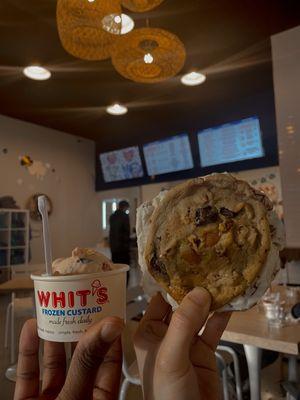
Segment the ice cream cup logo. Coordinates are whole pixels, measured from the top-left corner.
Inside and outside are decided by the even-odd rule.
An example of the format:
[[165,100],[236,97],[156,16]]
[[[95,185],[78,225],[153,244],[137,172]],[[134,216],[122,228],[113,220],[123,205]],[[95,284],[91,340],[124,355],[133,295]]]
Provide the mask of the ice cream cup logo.
[[58,308],[56,307],[64,308],[67,306],[73,308],[75,304],[75,297],[79,297],[80,303],[83,307],[87,305],[87,299],[89,295],[96,296],[97,298],[96,300],[97,304],[102,305],[109,303],[108,292],[108,288],[102,285],[99,279],[95,279],[91,284],[92,290],[79,290],[75,291],[61,292],[57,293],[56,291],[51,292],[46,290],[46,292],[38,290],[37,293],[39,303],[41,307],[47,307],[51,304],[53,308]]
[[121,264],[116,266],[115,270],[86,274],[58,276],[31,275],[34,282],[38,331],[39,337],[46,340],[62,342],[77,342],[83,333],[93,324],[109,316],[116,316],[124,319],[126,312],[126,273],[130,267]]
[[103,287],[99,279],[95,279],[92,283],[91,285],[92,287],[92,295],[95,296],[96,294],[97,298],[96,302],[101,305],[105,304],[109,302],[108,295],[108,290],[104,285]]

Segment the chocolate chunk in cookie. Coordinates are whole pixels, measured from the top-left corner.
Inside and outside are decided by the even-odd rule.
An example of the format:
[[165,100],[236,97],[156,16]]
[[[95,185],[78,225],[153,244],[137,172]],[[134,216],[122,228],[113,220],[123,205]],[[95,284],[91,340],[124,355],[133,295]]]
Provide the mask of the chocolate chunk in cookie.
[[218,213],[216,209],[210,206],[208,206],[201,208],[197,208],[195,212],[195,225],[199,227],[199,226],[204,225],[215,222],[218,220]]

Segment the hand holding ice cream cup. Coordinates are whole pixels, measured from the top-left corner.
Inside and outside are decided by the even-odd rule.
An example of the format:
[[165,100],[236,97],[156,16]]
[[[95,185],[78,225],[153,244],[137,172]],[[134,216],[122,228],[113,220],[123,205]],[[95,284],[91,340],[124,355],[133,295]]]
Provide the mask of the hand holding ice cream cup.
[[[125,319],[126,310],[126,273],[130,267],[122,264],[113,264],[108,258],[92,249],[82,248],[74,249],[71,257],[58,259],[52,263],[51,257],[48,221],[43,224],[45,255],[48,266],[46,274],[30,276],[34,282],[37,323],[39,337],[45,340],[60,342],[77,342],[90,326],[106,317],[115,316]],[[47,215],[42,212],[43,220],[47,219]]]

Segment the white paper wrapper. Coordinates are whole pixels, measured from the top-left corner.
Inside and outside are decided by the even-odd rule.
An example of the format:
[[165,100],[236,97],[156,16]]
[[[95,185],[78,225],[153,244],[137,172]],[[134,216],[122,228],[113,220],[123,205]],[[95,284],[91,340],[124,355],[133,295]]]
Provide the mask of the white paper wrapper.
[[[275,277],[280,268],[280,260],[277,252],[282,249],[285,240],[284,233],[283,224],[277,217],[274,211],[270,211],[268,216],[270,223],[274,228],[274,232],[272,236],[272,245],[268,257],[260,275],[244,295],[239,296],[234,299],[228,304],[218,311],[241,310],[245,310],[250,308],[256,304],[270,286],[271,282]],[[151,217],[156,208],[166,195],[167,191],[163,191],[156,196],[152,201],[143,203],[137,210],[137,222],[136,226],[138,245],[139,264],[142,271],[142,283],[144,290],[147,295],[152,296],[157,292],[161,292],[163,296],[175,310],[178,306],[177,302],[158,285],[148,271],[146,262],[144,257],[144,253],[151,222]]]
[[115,265],[116,269],[112,271],[80,275],[56,276],[50,276],[32,275],[31,277],[34,281],[34,285],[36,308],[38,332],[39,337],[46,340],[58,342],[77,342],[83,333],[94,323],[108,316],[117,316],[121,318],[125,318],[126,308],[126,273],[130,268],[126,265]]

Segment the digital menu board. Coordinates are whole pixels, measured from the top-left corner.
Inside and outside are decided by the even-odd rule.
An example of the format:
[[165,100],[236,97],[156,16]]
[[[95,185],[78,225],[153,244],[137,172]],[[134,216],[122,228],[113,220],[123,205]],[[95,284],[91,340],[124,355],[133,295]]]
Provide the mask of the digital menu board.
[[101,164],[103,176],[105,182],[112,182],[126,180],[143,177],[144,173],[140,155],[139,147],[135,146],[136,147],[129,147],[127,148],[100,154],[99,157]]
[[143,146],[143,150],[146,164],[148,176],[153,176],[180,171],[191,169],[193,168],[193,161],[189,138],[187,134],[183,134],[175,136],[166,139],[152,142]]
[[242,119],[242,120],[203,130],[198,133],[198,140],[201,162],[201,167],[206,167],[251,159],[263,157],[264,155],[264,151],[262,143],[259,119],[256,117]]

